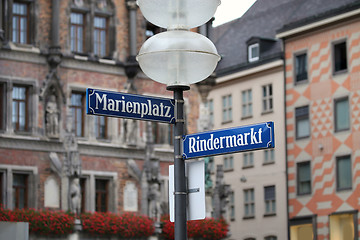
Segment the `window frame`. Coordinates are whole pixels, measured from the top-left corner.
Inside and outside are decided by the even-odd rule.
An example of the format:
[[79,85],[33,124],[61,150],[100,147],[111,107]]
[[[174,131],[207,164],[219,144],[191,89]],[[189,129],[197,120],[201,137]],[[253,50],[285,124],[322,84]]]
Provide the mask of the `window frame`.
[[[98,140],[104,140],[108,139],[108,117],[102,116],[95,116],[94,120],[95,130],[95,138]],[[101,128],[104,128],[104,130],[103,134],[101,134]],[[102,127],[101,119],[103,119],[104,123]]]
[[[70,102],[69,106],[72,116],[72,132],[74,132],[76,137],[85,137],[85,105],[86,97],[84,92],[76,90],[72,90],[71,93],[70,98]],[[79,136],[77,133],[77,114],[73,114],[73,110],[75,109],[81,109],[81,133]],[[81,105],[73,105],[72,101],[72,97],[74,94],[79,95],[81,95]]]
[[232,155],[226,155],[223,157],[223,161],[224,171],[233,171],[234,169],[234,156]]
[[[94,28],[92,35],[93,33],[93,46],[92,51],[94,54],[94,55],[100,57],[98,58],[102,58],[108,56],[109,48],[109,21],[108,17],[102,15],[96,14],[93,19],[93,30]],[[105,45],[105,52],[103,53],[102,54],[100,49],[100,53],[96,53],[95,48],[101,49],[101,40],[98,43],[100,44],[96,44],[94,36],[97,30],[99,31],[98,36],[101,39],[101,32],[105,32],[105,39],[103,44]],[[100,18],[105,20],[105,28],[96,27],[95,24],[95,22],[96,18]]]
[[[298,162],[297,165],[296,173],[297,175],[297,195],[300,196],[311,195],[312,193],[312,186],[311,169],[311,161],[304,161],[302,162]],[[309,192],[300,192],[300,176],[299,171],[300,173],[300,167],[304,166],[305,165],[309,165],[310,177],[310,179],[308,180],[302,180],[301,182],[309,181],[309,188],[310,188]]]
[[[15,133],[26,133],[30,132],[30,125],[31,125],[30,121],[31,117],[30,114],[31,98],[30,96],[31,86],[26,85],[22,84],[13,84],[12,88],[11,97],[11,102],[12,100],[11,107],[11,122],[12,128]],[[20,109],[19,104],[22,104],[20,103],[25,103],[25,108],[24,112],[25,116],[25,123],[24,130],[20,129]],[[25,99],[14,99],[14,89],[16,88],[24,88],[25,90]],[[18,108],[18,111],[17,122],[13,122],[14,116],[14,104],[16,104]]]
[[254,152],[250,152],[252,151],[249,152],[245,152],[241,155],[243,155],[243,166],[242,168],[244,169],[249,168],[253,168],[254,166]]
[[[294,72],[293,70],[294,77],[294,81],[295,85],[300,84],[306,82],[308,82],[308,77],[309,79],[308,72],[308,55],[306,50],[294,54]],[[298,61],[297,61],[299,57],[303,56],[305,55],[305,65],[304,70],[306,71],[301,74],[303,75],[297,73],[298,67]],[[299,75],[301,79],[298,79],[298,77]]]
[[[96,178],[95,181],[95,211],[98,212],[108,212],[109,210],[109,197],[110,181],[111,181],[110,179],[102,178]],[[98,181],[105,182],[105,189],[103,189],[99,190],[97,187],[97,183],[100,182]],[[105,211],[103,211],[102,206],[102,198],[104,194],[105,196]],[[100,206],[99,204],[100,201]]]
[[6,117],[7,103],[7,85],[5,82],[1,82],[0,80],[0,132],[2,132],[6,130],[6,125],[7,121]]
[[[11,0],[7,1],[8,4],[7,13],[5,13],[4,20],[9,23],[4,26],[5,38],[5,42],[10,42],[16,45],[21,47],[23,45],[32,45],[35,43],[36,27],[35,4],[35,0],[18,0],[10,1]],[[26,43],[22,43],[13,41],[13,9],[14,3],[26,4],[27,6],[27,30]],[[3,10],[5,9],[4,7]]]
[[[262,86],[262,112],[264,113],[268,113],[273,111],[273,106],[274,108],[273,101],[273,88],[271,83]],[[269,106],[265,108],[265,105]],[[265,93],[265,97],[264,95]]]
[[[243,219],[250,219],[255,218],[255,193],[254,188],[243,189],[244,199],[244,214]],[[250,197],[252,196],[253,198],[247,201],[246,198],[247,193],[250,193]],[[246,213],[246,209],[247,205],[249,207],[249,211],[251,211],[252,212],[247,215]]]
[[[87,27],[86,29],[86,15],[84,12],[76,11],[71,11],[70,16],[70,20],[69,18],[70,24],[70,30],[69,34],[70,40],[70,51],[76,54],[85,54],[86,52],[86,43],[85,43]],[[74,23],[72,22],[72,18],[73,14],[77,14],[82,16],[82,24]],[[81,45],[82,48],[83,49],[79,50],[78,41],[79,38],[77,33],[79,28],[82,28],[82,38]],[[72,48],[72,39],[76,39],[75,40],[75,46],[73,50]],[[75,29],[75,34],[74,38],[73,38],[72,33],[72,27],[76,28]]]
[[[27,209],[29,205],[29,174],[25,173],[21,173],[15,172],[12,175],[12,180],[13,178],[12,184],[13,198],[12,196],[13,208],[16,209]],[[15,186],[14,183],[15,175],[20,175],[25,176],[25,181],[24,186]],[[24,189],[24,206],[23,208],[19,208],[20,196],[19,197],[20,193],[18,192],[22,189]]]
[[[266,149],[262,152],[264,152],[264,158],[263,165],[274,164],[275,162],[275,150],[273,149]],[[267,159],[269,160],[266,160]]]
[[[338,132],[347,131],[351,129],[351,119],[350,108],[350,104],[349,97],[348,96],[344,97],[338,98],[334,100],[334,128],[335,132]],[[343,101],[346,100],[348,104],[347,103],[348,109],[348,119],[349,119],[348,123],[348,127],[344,128],[338,128],[337,113],[337,104]]]
[[[252,89],[247,89],[242,91],[241,92],[241,119],[251,118],[253,115],[253,98]],[[245,96],[245,101],[244,99]]]
[[[274,185],[270,185],[268,186],[264,186],[264,195],[265,211],[264,216],[272,216],[276,215],[277,210],[276,207],[276,186]],[[269,198],[267,199],[266,193],[267,193],[266,189],[269,189],[272,188],[274,192],[273,193],[273,198],[269,199]],[[269,203],[270,205],[271,210],[269,211],[267,211],[267,207]]]
[[[311,136],[311,129],[310,114],[310,110],[308,105],[304,106],[298,107],[295,108],[295,135],[297,140],[308,138]],[[298,133],[298,124],[299,120],[308,120],[309,130],[309,134],[304,136],[299,136]],[[306,114],[301,113],[301,114],[296,111],[302,111],[303,108],[304,110],[306,107]]]
[[[248,62],[250,63],[258,61],[260,58],[260,47],[259,43],[253,43],[248,46]],[[258,50],[258,55],[254,57],[252,53],[252,50],[257,48]]]
[[[353,186],[353,182],[352,175],[353,175],[352,170],[352,160],[351,155],[345,155],[341,156],[337,156],[336,159],[336,190],[339,191],[345,191],[352,190]],[[339,162],[344,159],[349,161],[350,163],[350,171],[349,175],[344,175],[350,177],[350,186],[344,187],[340,187],[340,181]]]
[[229,94],[222,96],[222,124],[232,122],[232,117],[233,119],[232,112],[232,102],[233,104],[232,94]]
[[[332,42],[332,61],[333,75],[341,74],[344,73],[348,72],[349,67],[349,63],[348,49],[347,39],[339,39],[339,40]],[[342,69],[336,69],[336,65],[337,65],[336,61],[337,55],[336,47],[342,44],[345,44],[345,51],[346,63],[346,67]]]
[[231,191],[229,194],[229,211],[230,219],[231,221],[235,221],[236,216],[235,207],[235,196],[234,191]]

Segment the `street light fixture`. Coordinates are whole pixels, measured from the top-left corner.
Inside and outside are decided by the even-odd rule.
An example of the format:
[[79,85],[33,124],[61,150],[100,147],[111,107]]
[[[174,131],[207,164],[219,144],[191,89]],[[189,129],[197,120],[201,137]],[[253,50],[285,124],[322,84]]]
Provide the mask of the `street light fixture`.
[[141,69],[147,76],[156,81],[167,85],[167,89],[174,92],[175,108],[174,141],[174,182],[175,214],[175,240],[187,240],[186,213],[187,191],[186,187],[185,168],[185,162],[183,158],[182,139],[184,133],[183,90],[190,90],[190,84],[199,82],[207,78],[213,73],[220,58],[213,43],[203,35],[189,31],[191,29],[204,24],[212,18],[221,0],[136,0],[145,18],[153,24],[167,29],[168,31],[153,36],[146,41],[141,48],[137,57]]

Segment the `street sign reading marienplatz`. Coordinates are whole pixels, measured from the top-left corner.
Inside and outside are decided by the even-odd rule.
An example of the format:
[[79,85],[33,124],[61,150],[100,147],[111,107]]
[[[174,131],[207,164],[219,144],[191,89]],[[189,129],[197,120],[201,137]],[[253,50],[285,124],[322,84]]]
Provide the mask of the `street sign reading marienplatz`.
[[113,117],[128,118],[161,122],[168,123],[175,123],[174,110],[174,100],[172,99],[160,98],[156,97],[139,95],[116,92],[87,88],[86,93],[86,98],[87,114],[109,116]]
[[260,149],[273,148],[275,147],[274,129],[274,122],[266,122],[257,124],[239,127],[205,132],[194,134],[186,135],[183,140],[183,155],[184,159],[197,158],[206,156],[226,154],[236,152],[256,150]]

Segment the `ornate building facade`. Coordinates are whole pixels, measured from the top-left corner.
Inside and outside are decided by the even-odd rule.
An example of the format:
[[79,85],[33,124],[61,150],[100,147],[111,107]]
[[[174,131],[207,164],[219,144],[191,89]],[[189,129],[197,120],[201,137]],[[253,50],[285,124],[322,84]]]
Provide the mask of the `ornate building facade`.
[[359,239],[360,209],[360,153],[359,149],[360,139],[359,127],[360,61],[360,1],[352,1],[331,2],[326,1],[309,1],[305,4],[298,7],[300,14],[291,16],[287,24],[279,31],[278,36],[283,39],[285,52],[285,68],[287,151],[288,205],[290,236],[292,240],[301,239]]
[[[5,0],[0,2],[0,203],[8,209],[23,208],[74,210],[78,212],[91,211],[108,211],[117,213],[129,211],[147,214],[167,211],[167,193],[168,165],[173,162],[172,126],[165,124],[86,115],[85,110],[85,91],[87,87],[171,98],[173,93],[166,91],[166,86],[157,83],[139,72],[135,57],[138,49],[144,41],[156,31],[142,16],[133,0],[51,0]],[[198,92],[191,90],[185,93],[187,124],[187,131],[195,133],[198,114]],[[151,184],[157,184],[156,188],[161,194],[154,193],[163,205],[151,204],[154,200]],[[147,206],[158,206],[152,210]]]

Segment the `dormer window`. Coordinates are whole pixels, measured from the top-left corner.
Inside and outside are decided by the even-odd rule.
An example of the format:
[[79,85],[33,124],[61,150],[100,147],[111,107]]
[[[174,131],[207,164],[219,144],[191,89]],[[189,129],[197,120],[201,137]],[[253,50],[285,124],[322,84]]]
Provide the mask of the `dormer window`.
[[251,62],[258,61],[259,59],[259,52],[260,54],[259,48],[259,44],[257,43],[253,44],[252,44],[248,46],[248,61]]

